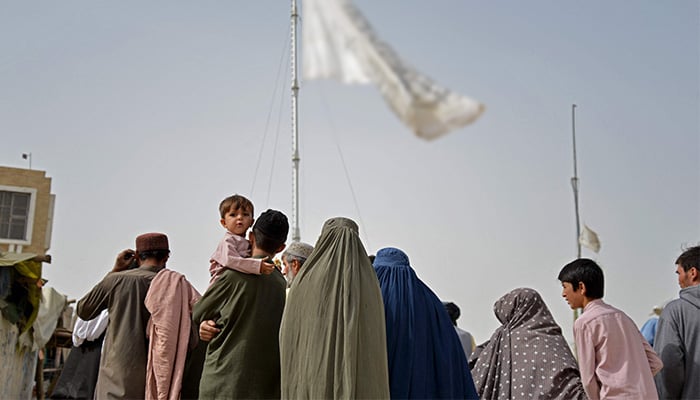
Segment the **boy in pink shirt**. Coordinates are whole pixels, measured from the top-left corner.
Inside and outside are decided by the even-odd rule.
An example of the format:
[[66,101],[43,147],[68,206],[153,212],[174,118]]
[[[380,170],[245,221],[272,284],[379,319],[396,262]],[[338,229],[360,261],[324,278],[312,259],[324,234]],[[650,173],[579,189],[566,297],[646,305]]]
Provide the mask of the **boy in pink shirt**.
[[221,217],[220,223],[226,230],[223,238],[219,243],[210,260],[210,285],[218,278],[225,267],[247,274],[270,274],[275,267],[269,260],[247,258],[251,256],[251,245],[245,235],[254,222],[253,215],[254,208],[252,202],[243,196],[237,194],[226,198],[220,203],[219,210]]
[[636,325],[624,312],[603,302],[604,278],[602,269],[591,259],[578,259],[564,266],[558,276],[563,288],[562,295],[573,309],[583,308],[583,314],[574,322],[574,336],[582,382],[587,395],[591,400],[606,399],[658,399],[653,376],[662,369],[662,362],[642,335]]

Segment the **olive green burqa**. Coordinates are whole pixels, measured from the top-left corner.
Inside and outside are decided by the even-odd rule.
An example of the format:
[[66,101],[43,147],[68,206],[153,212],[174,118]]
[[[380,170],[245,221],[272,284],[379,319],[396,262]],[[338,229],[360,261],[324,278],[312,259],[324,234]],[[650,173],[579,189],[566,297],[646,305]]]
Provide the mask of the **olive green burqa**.
[[346,218],[332,218],[326,222],[313,251],[294,280],[289,293],[280,331],[281,373],[281,390],[283,399],[350,399],[389,398],[389,385],[384,312],[382,296],[376,275],[358,235],[358,227],[353,221]]

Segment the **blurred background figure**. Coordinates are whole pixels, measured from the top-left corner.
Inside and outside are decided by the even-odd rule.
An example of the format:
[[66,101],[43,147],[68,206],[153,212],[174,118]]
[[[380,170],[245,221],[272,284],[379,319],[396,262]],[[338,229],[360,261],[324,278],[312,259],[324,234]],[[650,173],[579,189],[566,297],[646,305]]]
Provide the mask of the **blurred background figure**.
[[456,304],[452,302],[442,302],[449,316],[458,335],[463,349],[466,357],[468,360],[471,355],[475,347],[475,341],[473,337],[469,332],[458,327],[457,320],[461,314],[460,308]]
[[652,310],[650,317],[643,325],[640,330],[645,339],[646,339],[652,347],[654,344],[654,339],[659,318],[660,315],[665,305],[655,305]]

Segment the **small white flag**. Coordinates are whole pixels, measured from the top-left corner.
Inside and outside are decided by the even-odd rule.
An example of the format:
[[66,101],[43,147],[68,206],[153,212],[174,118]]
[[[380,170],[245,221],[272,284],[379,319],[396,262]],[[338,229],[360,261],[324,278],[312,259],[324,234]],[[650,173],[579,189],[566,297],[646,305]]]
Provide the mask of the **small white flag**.
[[586,225],[584,225],[579,237],[579,243],[584,246],[597,253],[599,252],[601,245],[597,234]]
[[375,84],[395,114],[421,138],[431,140],[475,121],[485,109],[484,105],[472,99],[452,92],[435,84],[431,79],[419,73],[404,63],[390,47],[377,38],[364,16],[347,0],[305,0],[303,4],[303,78],[308,79],[335,79],[347,84]]

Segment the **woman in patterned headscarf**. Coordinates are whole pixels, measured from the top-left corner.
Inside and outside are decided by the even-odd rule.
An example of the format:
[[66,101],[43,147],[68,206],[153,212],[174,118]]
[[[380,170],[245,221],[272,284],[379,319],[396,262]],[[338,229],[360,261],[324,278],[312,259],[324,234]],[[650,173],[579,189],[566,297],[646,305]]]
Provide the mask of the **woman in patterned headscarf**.
[[322,399],[389,398],[389,386],[384,311],[381,293],[376,275],[358,235],[358,227],[352,220],[345,218],[332,218],[325,222],[323,229],[313,251],[300,270],[291,285],[280,328],[281,394],[282,399]]
[[478,399],[461,343],[448,314],[442,303],[429,287],[422,282],[410,266],[408,256],[401,250],[394,248],[383,248],[377,252],[374,265],[380,285],[385,306],[387,341],[391,397],[395,399]]
[[469,361],[478,394],[483,399],[586,399],[576,361],[561,331],[538,292],[528,288],[520,288],[507,293],[494,304],[495,315],[502,324],[494,333],[489,341],[476,348]]

